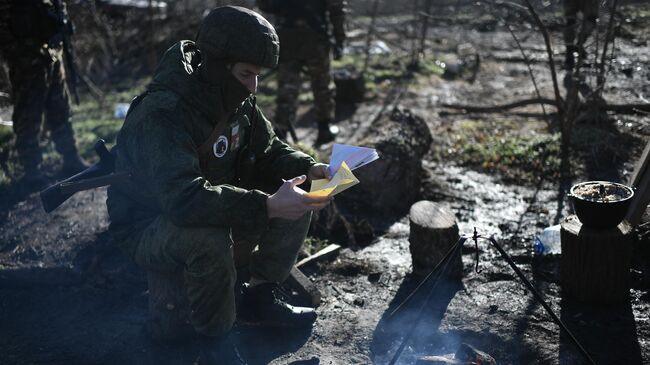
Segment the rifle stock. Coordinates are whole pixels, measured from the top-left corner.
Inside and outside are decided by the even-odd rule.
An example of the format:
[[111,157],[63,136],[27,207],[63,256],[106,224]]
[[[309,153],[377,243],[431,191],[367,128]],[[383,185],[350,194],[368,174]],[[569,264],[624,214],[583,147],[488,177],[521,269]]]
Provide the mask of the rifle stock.
[[116,148],[109,152],[103,140],[99,140],[94,146],[95,150],[100,157],[100,161],[81,172],[51,186],[40,192],[40,197],[44,210],[48,213],[54,210],[78,191],[86,190],[130,179],[130,174],[126,173],[114,173]]

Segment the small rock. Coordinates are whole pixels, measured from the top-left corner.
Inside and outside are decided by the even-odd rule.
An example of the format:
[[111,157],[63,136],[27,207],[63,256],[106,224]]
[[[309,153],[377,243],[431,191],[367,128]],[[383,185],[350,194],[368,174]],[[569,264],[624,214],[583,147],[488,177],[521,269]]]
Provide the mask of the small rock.
[[355,298],[353,302],[355,306],[363,307],[365,303],[365,300],[361,298]]

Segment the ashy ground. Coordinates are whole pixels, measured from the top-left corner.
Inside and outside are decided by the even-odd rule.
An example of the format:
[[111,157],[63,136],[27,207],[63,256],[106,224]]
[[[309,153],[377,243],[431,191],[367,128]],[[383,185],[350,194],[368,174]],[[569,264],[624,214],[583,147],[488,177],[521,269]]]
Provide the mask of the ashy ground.
[[[430,53],[422,70],[409,76],[402,70],[408,56],[399,56],[399,30],[408,26],[406,17],[380,18],[378,34],[392,42],[393,54],[374,57],[368,98],[354,107],[341,107],[341,143],[356,144],[358,136],[372,131],[372,121],[397,104],[424,116],[435,139],[423,162],[424,183],[419,196],[449,206],[457,216],[461,233],[470,234],[475,226],[483,236],[495,236],[598,364],[650,364],[650,254],[648,233],[638,229],[629,301],[615,308],[573,303],[561,297],[558,256],[534,257],[531,247],[534,235],[571,213],[558,186],[560,137],[552,114],[548,121],[537,106],[496,114],[467,114],[441,107],[444,103],[496,104],[535,96],[526,66],[509,32],[483,8],[470,6],[460,9],[439,8],[439,15],[449,20],[433,24],[430,34]],[[576,364],[584,362],[577,350],[525,288],[499,254],[483,242],[463,248],[464,277],[461,283],[441,282],[427,299],[428,286],[394,317],[388,315],[420,282],[412,274],[408,247],[409,217],[396,216],[385,223],[389,228],[366,247],[345,247],[336,259],[310,265],[304,269],[324,295],[315,328],[299,332],[236,327],[237,341],[250,364],[389,364],[406,335],[411,336],[396,364],[413,364],[420,356],[452,354],[463,341],[491,354],[499,364]],[[23,195],[14,189],[15,157],[8,148],[12,140],[7,128],[0,126],[3,156],[0,211],[0,364],[191,364],[197,359],[196,349],[190,344],[153,344],[144,331],[148,316],[146,275],[114,248],[106,232],[108,223],[103,189],[79,193],[50,215],[43,212],[37,194]],[[573,181],[601,178],[625,182],[650,135],[650,115],[609,115],[607,121],[578,123],[574,135],[572,165]],[[615,103],[641,103],[650,94],[649,5],[641,3],[621,9],[629,36],[619,39],[604,98]],[[139,85],[110,93],[105,108],[88,101],[75,111],[75,126],[86,158],[93,158],[89,147],[99,135],[112,142],[120,122],[112,116],[113,102],[127,101],[143,87]],[[543,96],[552,93],[540,35],[518,23],[518,32],[524,48],[535,62],[531,64]],[[481,56],[481,67],[473,83],[466,73],[445,80],[440,61],[453,64],[458,44],[471,43]],[[309,96],[305,94],[296,131],[306,145],[315,139],[315,123],[310,119]],[[45,161],[55,176],[57,160],[53,157]],[[551,32],[559,42],[557,26]],[[480,271],[475,270],[476,253]],[[320,152],[327,157],[327,145]]]

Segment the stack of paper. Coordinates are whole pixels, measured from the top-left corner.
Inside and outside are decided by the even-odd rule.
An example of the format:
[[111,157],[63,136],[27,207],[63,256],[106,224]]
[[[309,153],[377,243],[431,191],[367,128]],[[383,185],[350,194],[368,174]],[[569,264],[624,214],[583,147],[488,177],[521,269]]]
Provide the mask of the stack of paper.
[[323,179],[312,181],[311,190],[306,195],[311,197],[332,196],[337,194],[359,183],[359,181],[352,173],[344,161],[337,172],[331,180]]
[[354,170],[378,159],[379,157],[375,149],[341,144],[333,144],[332,154],[330,160],[330,173],[333,177],[343,162],[346,162],[347,166],[352,170]]
[[337,194],[359,183],[359,181],[354,175],[351,170],[355,169],[378,159],[379,157],[375,149],[369,148],[338,144],[333,145],[330,167],[330,174],[333,176],[331,180],[323,179],[312,181],[311,191],[305,195],[313,197],[332,196]]

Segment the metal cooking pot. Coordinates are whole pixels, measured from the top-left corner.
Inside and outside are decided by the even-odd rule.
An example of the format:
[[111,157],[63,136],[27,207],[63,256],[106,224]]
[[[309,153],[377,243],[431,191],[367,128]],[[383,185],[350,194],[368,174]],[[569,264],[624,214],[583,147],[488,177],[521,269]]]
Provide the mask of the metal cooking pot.
[[[634,190],[630,187],[622,184],[605,181],[589,181],[576,184],[571,188],[568,196],[581,223],[585,226],[597,229],[603,229],[616,227],[625,217],[634,194]],[[576,190],[585,186],[595,184],[615,186],[626,192],[626,196],[619,200],[606,202],[592,201],[576,195]]]

